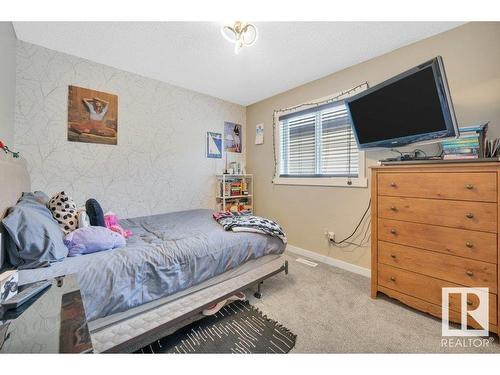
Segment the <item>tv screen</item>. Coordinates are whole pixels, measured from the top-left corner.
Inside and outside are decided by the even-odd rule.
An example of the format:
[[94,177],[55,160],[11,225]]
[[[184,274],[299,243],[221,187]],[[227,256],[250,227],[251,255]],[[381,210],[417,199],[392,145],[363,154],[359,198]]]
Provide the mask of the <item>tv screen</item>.
[[438,57],[432,60],[371,88],[353,97],[346,99],[359,148],[380,147],[394,147],[416,142],[420,142],[447,137],[457,136],[458,132],[441,58]]

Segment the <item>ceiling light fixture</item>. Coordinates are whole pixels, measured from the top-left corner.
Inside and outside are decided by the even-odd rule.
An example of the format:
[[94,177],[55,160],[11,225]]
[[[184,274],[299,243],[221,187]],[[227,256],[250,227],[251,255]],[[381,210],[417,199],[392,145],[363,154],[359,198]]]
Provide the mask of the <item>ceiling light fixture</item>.
[[257,30],[256,26],[250,23],[240,22],[242,21],[237,21],[231,26],[225,25],[221,28],[221,32],[223,37],[230,42],[235,44],[234,53],[238,54],[243,47],[247,47],[252,45],[256,43],[257,37]]

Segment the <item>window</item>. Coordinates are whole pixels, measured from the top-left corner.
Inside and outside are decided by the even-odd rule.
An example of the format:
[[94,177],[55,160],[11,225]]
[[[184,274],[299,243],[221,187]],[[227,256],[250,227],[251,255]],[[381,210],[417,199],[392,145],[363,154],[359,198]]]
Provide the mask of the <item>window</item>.
[[279,176],[274,181],[278,183],[291,184],[317,185],[366,186],[366,181],[364,177],[364,157],[360,157],[347,109],[343,101],[338,101],[284,115],[279,117]]

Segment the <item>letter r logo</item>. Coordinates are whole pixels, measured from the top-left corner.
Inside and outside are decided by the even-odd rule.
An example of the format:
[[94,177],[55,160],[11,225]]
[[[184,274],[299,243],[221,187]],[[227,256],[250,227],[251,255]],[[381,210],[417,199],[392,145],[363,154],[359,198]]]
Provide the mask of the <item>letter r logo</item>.
[[[488,336],[489,332],[489,292],[488,288],[478,288],[455,287],[451,288],[442,288],[442,336]],[[459,314],[461,327],[460,329],[450,328],[450,314]],[[476,321],[482,329],[468,328],[468,324],[472,321]]]

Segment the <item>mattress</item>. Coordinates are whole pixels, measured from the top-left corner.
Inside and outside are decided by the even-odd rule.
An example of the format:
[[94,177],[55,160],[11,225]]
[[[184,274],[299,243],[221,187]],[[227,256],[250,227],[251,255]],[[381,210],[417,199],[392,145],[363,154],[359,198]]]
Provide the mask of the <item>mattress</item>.
[[46,268],[19,271],[20,285],[71,273],[77,273],[88,321],[90,321],[128,310],[163,297],[169,296],[192,287],[234,268],[250,260],[260,258],[267,255],[284,253],[285,245],[277,238],[257,233],[227,232],[213,219],[211,210],[191,210],[165,214],[121,220],[119,224],[133,232],[133,236],[127,240],[127,247],[67,259]]
[[[92,333],[109,327],[121,322],[128,320],[137,316],[146,316],[150,313],[167,304],[180,299],[188,299],[193,302],[193,306],[195,305],[194,300],[196,299],[195,295],[200,291],[210,288],[215,285],[231,280],[236,284],[236,280],[240,277],[270,264],[276,264],[277,268],[283,265],[285,261],[284,255],[276,254],[270,254],[256,259],[252,259],[230,270],[220,274],[191,287],[165,297],[159,298],[155,300],[130,309],[126,311],[118,313],[94,320],[89,323],[89,329]],[[220,296],[214,295],[214,300]]]

